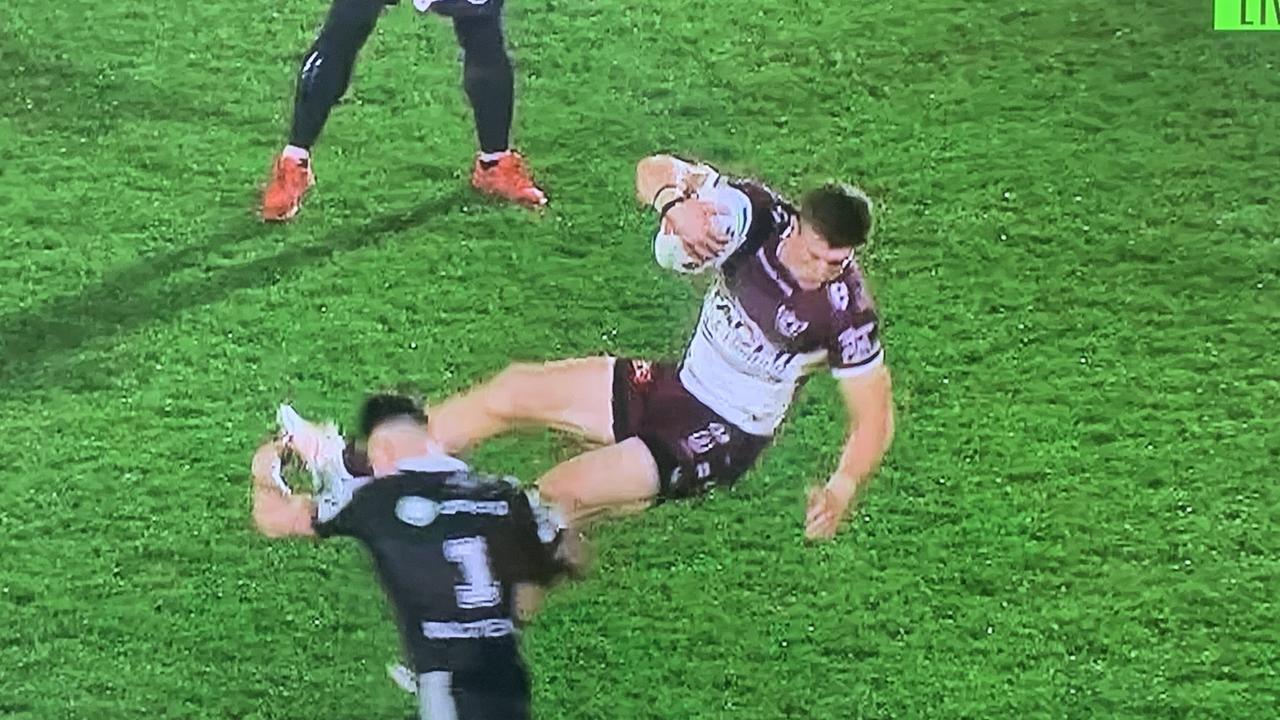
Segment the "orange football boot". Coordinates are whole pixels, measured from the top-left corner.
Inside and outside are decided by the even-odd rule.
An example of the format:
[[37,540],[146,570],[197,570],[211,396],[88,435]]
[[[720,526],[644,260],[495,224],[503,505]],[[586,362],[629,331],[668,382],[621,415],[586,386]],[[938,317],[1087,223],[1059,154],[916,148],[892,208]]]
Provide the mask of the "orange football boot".
[[507,152],[494,164],[486,168],[477,156],[472,175],[472,185],[481,192],[506,199],[526,206],[539,207],[546,204],[547,198],[544,192],[537,187],[522,156],[515,152]]
[[296,158],[281,154],[275,161],[271,179],[263,195],[261,211],[261,216],[264,221],[275,222],[287,221],[294,217],[300,209],[303,197],[315,181],[309,158]]

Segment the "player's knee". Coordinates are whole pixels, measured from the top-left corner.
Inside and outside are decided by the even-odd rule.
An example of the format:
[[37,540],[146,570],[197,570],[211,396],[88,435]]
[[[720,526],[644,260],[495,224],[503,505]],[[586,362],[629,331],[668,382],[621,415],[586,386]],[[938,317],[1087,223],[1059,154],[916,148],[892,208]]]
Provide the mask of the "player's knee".
[[464,45],[463,64],[463,84],[472,88],[485,86],[497,83],[505,85],[513,81],[514,75],[513,66],[499,39],[496,43],[487,42]]
[[474,62],[480,65],[509,64],[509,57],[506,52],[505,41],[500,20],[495,17],[461,17],[454,20],[455,34],[468,62]]
[[317,45],[331,52],[350,53],[357,52],[372,32],[385,5],[381,0],[336,0],[317,40]]

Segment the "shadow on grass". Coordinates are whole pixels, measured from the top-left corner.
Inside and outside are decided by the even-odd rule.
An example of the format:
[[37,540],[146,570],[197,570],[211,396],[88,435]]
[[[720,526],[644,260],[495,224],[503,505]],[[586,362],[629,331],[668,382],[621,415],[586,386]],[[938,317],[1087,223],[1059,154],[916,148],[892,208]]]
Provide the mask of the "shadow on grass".
[[[27,311],[0,316],[0,384],[16,388],[29,375],[94,340],[124,333],[146,324],[165,321],[187,309],[212,304],[238,290],[272,284],[286,272],[338,252],[348,252],[378,244],[382,238],[426,224],[428,220],[453,209],[465,199],[467,191],[462,190],[435,198],[409,211],[391,213],[359,225],[340,228],[323,236],[291,245],[274,254],[227,266],[210,267],[210,256],[244,242],[261,242],[276,229],[266,227],[254,217],[246,216],[198,244],[142,258],[104,276],[97,284],[74,294],[57,297]],[[41,389],[72,383],[75,373],[68,371],[54,377],[42,377]],[[198,278],[178,281],[170,280],[174,275],[188,275],[198,271]]]
[[0,110],[24,132],[34,135],[51,132],[70,138],[103,136],[123,122],[160,120],[168,118],[209,121],[224,112],[217,104],[196,102],[180,83],[162,87],[126,78],[128,69],[117,72],[94,66],[80,66],[54,48],[27,45],[7,27],[0,26],[0,66],[6,70],[0,80]]

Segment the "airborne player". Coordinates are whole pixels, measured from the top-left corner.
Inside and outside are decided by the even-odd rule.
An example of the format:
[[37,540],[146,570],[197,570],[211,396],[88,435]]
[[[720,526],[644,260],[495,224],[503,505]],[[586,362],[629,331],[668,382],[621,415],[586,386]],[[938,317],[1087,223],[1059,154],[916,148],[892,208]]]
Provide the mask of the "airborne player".
[[511,366],[486,383],[435,407],[429,432],[446,452],[457,453],[486,438],[521,425],[542,425],[570,432],[603,445],[554,467],[539,480],[539,489],[571,518],[645,508],[656,500],[694,496],[715,485],[731,485],[752,466],[783,420],[797,390],[807,376],[825,365],[835,377],[851,419],[851,431],[827,483],[809,493],[805,535],[812,539],[832,538],[859,490],[871,479],[892,439],[893,415],[890,375],[880,337],[880,319],[853,253],[867,241],[872,226],[871,203],[861,191],[836,184],[812,190],[797,208],[759,182],[724,177],[713,168],[662,155],[645,158],[637,166],[637,195],[661,214],[654,248],[660,265],[682,272],[715,271],[695,332],[680,363],[601,357]]

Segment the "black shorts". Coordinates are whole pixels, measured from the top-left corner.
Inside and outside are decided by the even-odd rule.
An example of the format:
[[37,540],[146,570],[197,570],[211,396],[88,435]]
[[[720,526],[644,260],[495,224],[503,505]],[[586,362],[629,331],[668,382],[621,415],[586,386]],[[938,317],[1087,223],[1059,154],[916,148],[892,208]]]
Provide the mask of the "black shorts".
[[531,694],[529,678],[523,663],[516,657],[510,662],[488,663],[474,670],[439,670],[419,675],[418,690],[420,720],[439,720],[444,717],[459,720],[531,720]]
[[[450,17],[464,17],[493,16],[501,13],[504,0],[437,0],[428,7],[428,12]],[[399,5],[401,0],[383,0],[388,5]]]
[[679,380],[677,367],[672,364],[620,358],[615,361],[612,400],[614,438],[617,443],[635,436],[645,443],[658,465],[661,499],[680,498],[702,494],[714,486],[730,486],[751,467],[772,438],[744,432],[709,408],[687,391]]

